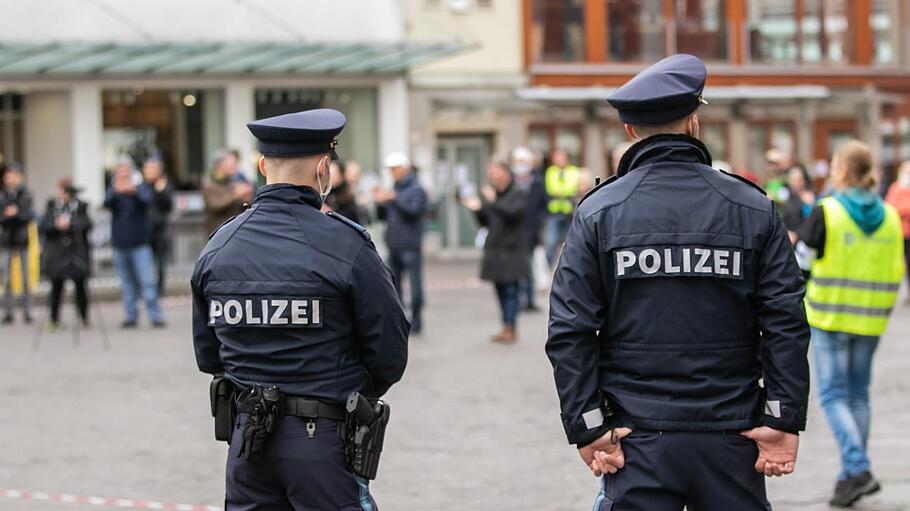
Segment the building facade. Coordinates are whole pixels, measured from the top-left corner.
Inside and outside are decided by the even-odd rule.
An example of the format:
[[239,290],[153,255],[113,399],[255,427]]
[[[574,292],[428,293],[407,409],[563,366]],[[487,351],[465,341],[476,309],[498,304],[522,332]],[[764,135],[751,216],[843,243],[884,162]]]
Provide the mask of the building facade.
[[907,116],[910,86],[909,3],[897,0],[523,0],[523,48],[529,86],[518,93],[523,98],[549,105],[531,120],[527,134],[528,143],[539,151],[564,146],[579,162],[595,168],[608,159],[609,148],[626,137],[616,115],[602,100],[646,65],[677,51],[695,54],[707,62],[709,74],[705,95],[710,104],[700,110],[702,136],[716,158],[729,161],[735,167],[762,173],[767,149],[779,149],[823,176],[834,145],[849,136],[864,139],[874,147],[887,174],[900,159],[910,158],[910,121]]
[[407,72],[410,67],[457,51],[457,44],[406,42],[401,5],[395,0],[273,1],[269,2],[202,0],[187,2],[169,0],[118,2],[114,1],[51,0],[9,3],[0,22],[0,154],[23,163],[39,201],[51,195],[58,177],[72,176],[89,201],[98,205],[103,197],[104,175],[124,154],[138,163],[147,155],[158,154],[180,189],[196,189],[211,168],[213,151],[226,146],[241,152],[242,168],[253,177],[255,144],[245,124],[256,118],[316,107],[332,107],[345,111],[350,121],[340,140],[340,155],[360,161],[367,170],[378,170],[382,154],[409,146],[409,114]]

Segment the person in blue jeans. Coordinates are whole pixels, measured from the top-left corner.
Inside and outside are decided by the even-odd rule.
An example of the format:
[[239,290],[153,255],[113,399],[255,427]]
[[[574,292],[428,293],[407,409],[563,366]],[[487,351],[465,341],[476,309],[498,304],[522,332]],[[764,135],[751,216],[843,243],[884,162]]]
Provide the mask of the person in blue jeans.
[[406,273],[410,282],[412,314],[410,334],[420,334],[422,327],[421,314],[423,305],[422,242],[424,231],[423,223],[428,207],[427,194],[420,184],[408,158],[404,153],[392,152],[385,158],[385,166],[390,169],[394,182],[394,190],[375,190],[374,195],[378,217],[387,222],[386,243],[389,251],[388,261],[399,295],[402,295],[401,279]]
[[122,287],[122,296],[125,312],[125,320],[121,323],[122,328],[135,328],[139,322],[138,299],[141,294],[153,328],[164,328],[165,324],[159,302],[153,253],[150,244],[150,228],[148,218],[148,212],[154,198],[154,191],[150,185],[142,183],[142,178],[128,162],[121,162],[117,167],[113,176],[111,185],[107,192],[104,207],[111,211],[113,263]]
[[830,504],[839,507],[849,507],[862,497],[879,491],[881,485],[873,476],[867,451],[870,423],[869,389],[873,358],[880,337],[885,331],[904,271],[902,234],[899,215],[890,205],[886,205],[874,190],[877,184],[871,150],[861,141],[848,141],[835,151],[831,164],[831,182],[833,193],[814,206],[805,221],[797,227],[796,234],[806,245],[817,250],[807,295],[807,317],[811,327],[819,398],[840,450],[841,468]]

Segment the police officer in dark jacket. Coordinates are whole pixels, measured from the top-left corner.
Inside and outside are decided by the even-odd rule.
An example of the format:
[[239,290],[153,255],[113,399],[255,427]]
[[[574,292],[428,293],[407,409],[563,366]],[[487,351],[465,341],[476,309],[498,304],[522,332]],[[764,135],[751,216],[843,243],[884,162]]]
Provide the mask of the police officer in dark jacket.
[[[250,123],[248,128],[260,140],[260,170],[268,184],[258,189],[250,208],[215,231],[199,258],[192,278],[194,346],[199,370],[212,374],[223,373],[238,388],[238,418],[228,457],[226,497],[226,510],[271,509],[280,510],[375,509],[366,480],[354,475],[345,464],[340,430],[346,399],[355,391],[377,399],[401,378],[407,361],[408,322],[390,276],[364,228],[338,215],[319,211],[330,182],[329,163],[346,118],[336,110],[320,109],[279,116]],[[276,386],[288,405],[275,420],[260,453],[248,458],[247,424],[251,419],[241,402],[253,389]]]
[[772,203],[760,189],[741,179],[712,170],[708,150],[698,139],[697,111],[706,77],[705,64],[691,55],[672,55],[643,71],[609,97],[636,144],[623,156],[617,176],[591,192],[577,208],[552,286],[547,353],[553,365],[566,434],[595,476],[604,475],[595,510],[703,510],[769,510],[762,475],[781,475],[794,471],[799,433],[805,427],[809,380],[806,352],[810,335],[803,306],[804,284],[784,227]]

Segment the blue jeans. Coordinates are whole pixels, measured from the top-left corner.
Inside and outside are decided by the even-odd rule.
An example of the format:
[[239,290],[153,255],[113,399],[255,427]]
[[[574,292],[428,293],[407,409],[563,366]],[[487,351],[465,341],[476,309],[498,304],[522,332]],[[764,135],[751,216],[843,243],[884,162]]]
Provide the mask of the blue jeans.
[[515,326],[519,305],[519,286],[518,282],[510,282],[506,283],[495,283],[495,289],[498,297],[502,315],[502,321],[505,326],[513,327]]
[[880,338],[839,332],[833,332],[812,328],[812,335],[817,383],[820,401],[839,447],[842,469],[838,477],[839,480],[862,473],[871,467],[866,450],[869,435],[870,421],[869,389],[873,356]]
[[388,263],[394,279],[396,288],[400,298],[402,294],[402,276],[406,272],[410,283],[412,315],[411,320],[411,333],[418,333],[422,330],[421,313],[423,302],[422,263],[422,253],[418,250],[401,250],[397,251],[390,251]]
[[123,249],[113,248],[113,263],[122,286],[122,298],[125,310],[125,318],[127,322],[136,322],[138,318],[138,293],[140,293],[145,303],[146,309],[151,321],[155,323],[163,321],[162,313],[158,301],[158,294],[155,269],[152,251],[148,244],[136,247]]
[[569,228],[571,217],[566,215],[551,215],[546,218],[545,239],[545,250],[548,263],[552,266],[556,259],[557,252],[560,246],[565,240]]

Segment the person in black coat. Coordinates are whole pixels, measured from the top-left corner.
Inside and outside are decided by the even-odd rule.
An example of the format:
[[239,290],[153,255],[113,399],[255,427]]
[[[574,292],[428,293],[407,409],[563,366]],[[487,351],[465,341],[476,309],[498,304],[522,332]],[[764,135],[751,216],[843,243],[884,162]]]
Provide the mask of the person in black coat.
[[148,217],[150,232],[150,240],[157,273],[157,287],[159,297],[164,295],[166,278],[166,269],[170,252],[170,215],[173,209],[173,188],[168,179],[160,159],[150,158],[144,162],[142,173],[145,183],[153,189],[153,198],[148,211]]
[[5,314],[2,320],[2,324],[10,324],[13,320],[14,297],[12,290],[12,261],[17,254],[20,261],[21,276],[23,285],[22,296],[23,319],[27,323],[31,323],[31,299],[29,286],[28,227],[33,218],[31,193],[24,187],[22,169],[17,163],[9,163],[3,175],[3,182],[0,191],[0,239],[0,247],[6,254],[5,285]]
[[88,213],[86,203],[77,198],[78,191],[67,177],[58,182],[58,196],[48,201],[45,212],[40,224],[40,229],[44,239],[44,248],[42,254],[42,272],[51,281],[50,304],[50,330],[58,330],[61,326],[59,320],[59,308],[66,280],[70,280],[74,283],[77,310],[82,324],[88,327],[88,295],[86,289],[86,282],[91,272],[90,246],[88,236],[93,225]]
[[489,230],[485,241],[481,269],[481,278],[494,283],[502,313],[503,330],[493,338],[494,342],[512,343],[516,340],[516,321],[519,305],[519,282],[528,276],[527,233],[525,225],[527,213],[527,191],[516,184],[508,163],[495,162],[488,165],[488,177],[491,184],[483,188],[481,197],[463,198],[464,206],[475,212],[479,223]]

